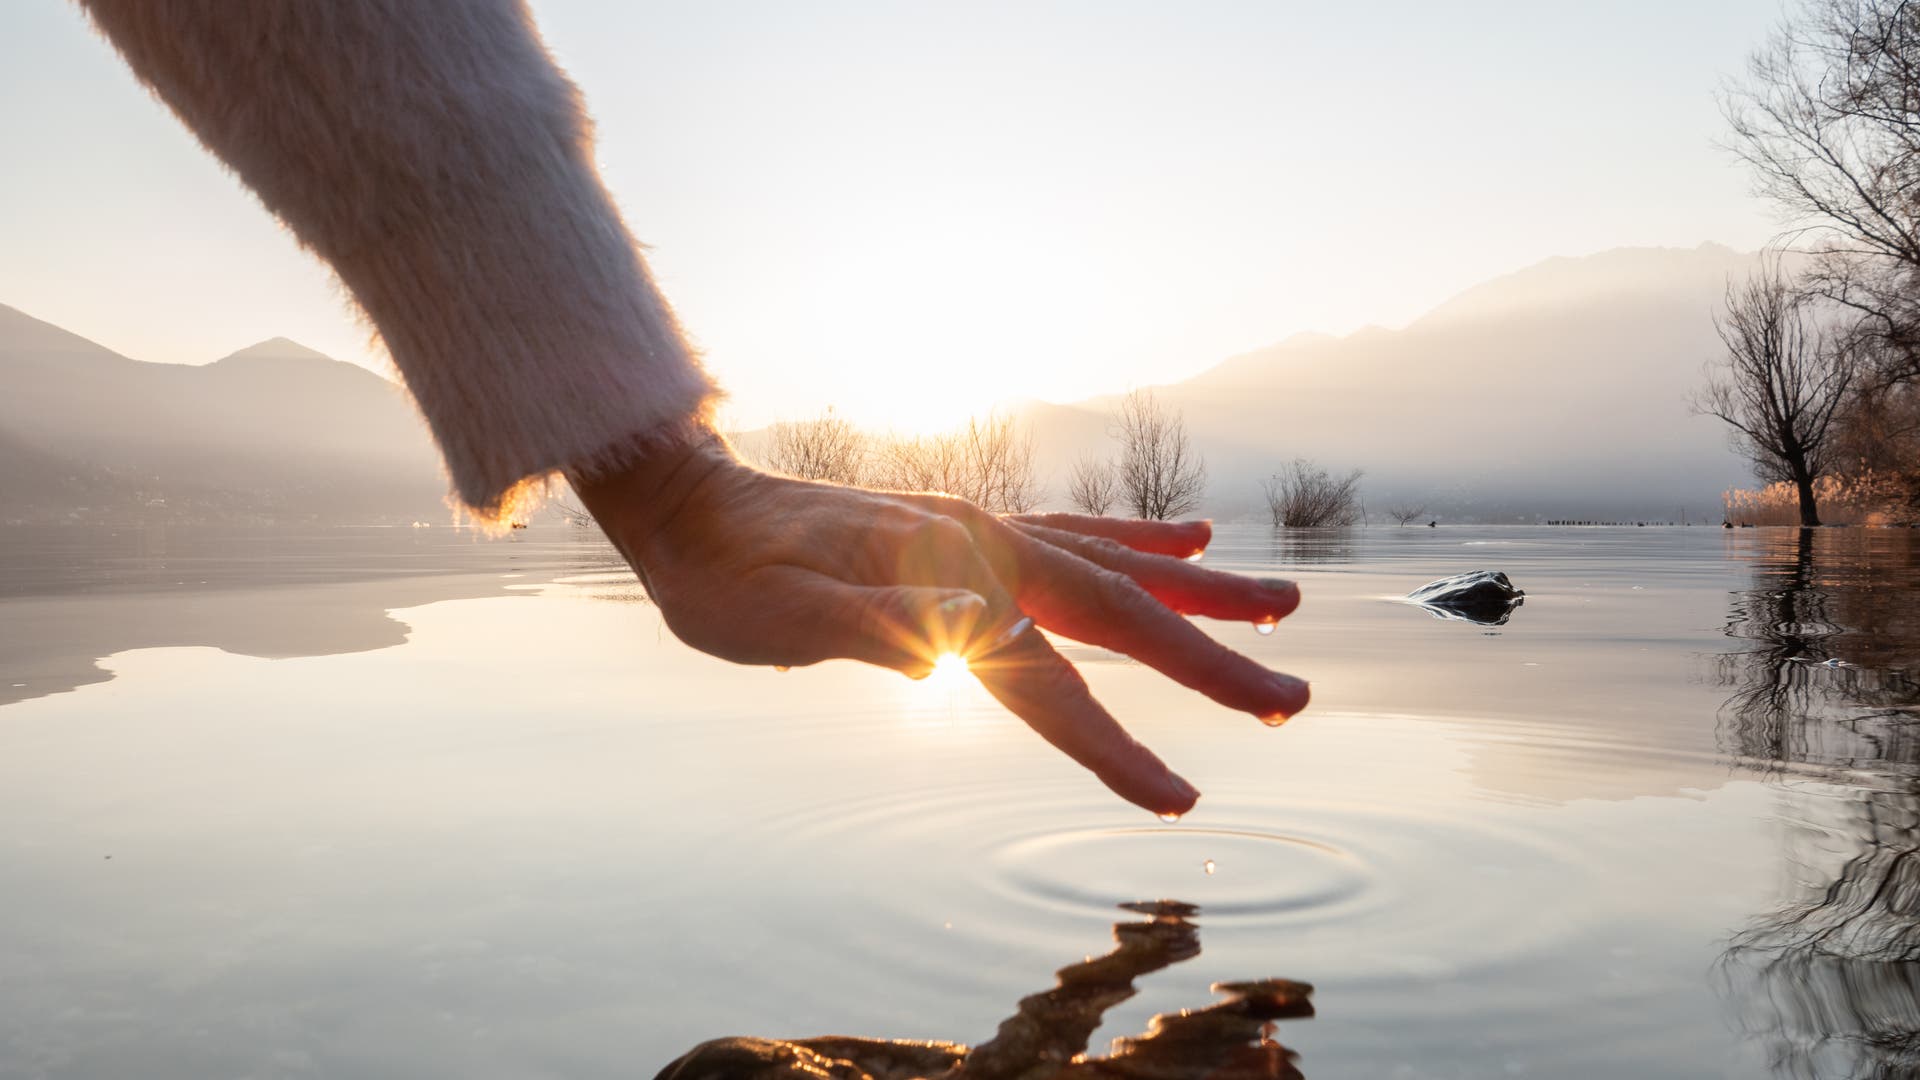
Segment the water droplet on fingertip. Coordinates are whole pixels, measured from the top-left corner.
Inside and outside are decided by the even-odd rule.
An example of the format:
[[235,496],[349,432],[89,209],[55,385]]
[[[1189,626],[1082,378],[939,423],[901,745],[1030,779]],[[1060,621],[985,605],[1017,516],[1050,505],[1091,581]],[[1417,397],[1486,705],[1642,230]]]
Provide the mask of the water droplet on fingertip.
[[1286,714],[1276,713],[1259,717],[1260,721],[1264,724],[1270,727],[1277,727],[1281,726],[1287,722],[1289,718]]
[[790,671],[790,666],[786,665],[773,665],[773,671],[780,673],[784,673]]
[[1254,628],[1256,632],[1262,635],[1270,635],[1274,632],[1277,620],[1272,621],[1264,621],[1255,623]]
[[1202,560],[1204,553],[1204,549],[1194,551],[1184,558],[1189,562],[1198,562]]
[[1180,820],[1181,816],[1179,813],[1167,812],[1157,815],[1162,822],[1171,824],[1176,823]]

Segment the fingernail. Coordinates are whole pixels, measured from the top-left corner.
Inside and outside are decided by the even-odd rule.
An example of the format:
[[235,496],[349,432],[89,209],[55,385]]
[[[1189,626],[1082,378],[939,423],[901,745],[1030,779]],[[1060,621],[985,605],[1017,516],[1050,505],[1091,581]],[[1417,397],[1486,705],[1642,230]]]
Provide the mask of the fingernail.
[[1274,613],[1278,618],[1290,614],[1300,605],[1301,594],[1298,584],[1292,580],[1275,578],[1263,578],[1256,581],[1257,585],[1272,598],[1269,602],[1274,605]]
[[1275,674],[1272,680],[1279,707],[1276,713],[1262,716],[1263,721],[1273,725],[1284,721],[1304,709],[1309,702],[1311,694],[1309,683],[1291,675]]
[[976,655],[984,657],[1004,648],[1032,628],[1034,622],[1030,617],[1022,616],[978,651]]
[[1172,811],[1183,814],[1189,811],[1199,798],[1200,792],[1184,779],[1176,774],[1167,773],[1165,786],[1170,798],[1169,807],[1179,809]]
[[974,594],[948,597],[936,606],[925,631],[931,635],[934,646],[939,649],[960,651],[966,641],[971,640],[988,615],[988,605],[984,598]]

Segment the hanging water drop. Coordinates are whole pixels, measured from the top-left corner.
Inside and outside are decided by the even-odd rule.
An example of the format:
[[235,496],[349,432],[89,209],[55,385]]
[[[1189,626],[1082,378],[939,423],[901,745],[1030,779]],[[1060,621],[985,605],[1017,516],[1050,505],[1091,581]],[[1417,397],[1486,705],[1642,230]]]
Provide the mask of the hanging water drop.
[[1260,721],[1264,724],[1270,727],[1278,727],[1286,723],[1289,718],[1286,714],[1275,713],[1259,717]]
[[774,665],[773,670],[778,673],[784,673],[790,671],[790,666],[786,665]]
[[1260,621],[1254,624],[1255,631],[1262,635],[1270,635],[1275,631],[1276,621]]
[[1206,875],[1214,875],[1216,868],[1215,861],[1211,859],[1204,860],[1203,868]]
[[1169,824],[1176,823],[1182,818],[1180,814],[1172,812],[1167,812],[1157,815],[1162,822]]

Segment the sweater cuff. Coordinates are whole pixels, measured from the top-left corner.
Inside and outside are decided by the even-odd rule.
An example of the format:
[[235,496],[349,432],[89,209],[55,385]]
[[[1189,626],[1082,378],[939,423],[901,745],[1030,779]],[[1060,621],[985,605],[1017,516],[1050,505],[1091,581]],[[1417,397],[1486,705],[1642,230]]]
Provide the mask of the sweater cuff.
[[682,443],[708,420],[717,395],[592,171],[556,160],[556,169],[505,194],[468,189],[458,220],[432,215],[334,259],[336,270],[376,327],[444,454],[454,498],[485,524],[504,524],[530,511],[555,471],[600,475],[646,455],[652,447]]

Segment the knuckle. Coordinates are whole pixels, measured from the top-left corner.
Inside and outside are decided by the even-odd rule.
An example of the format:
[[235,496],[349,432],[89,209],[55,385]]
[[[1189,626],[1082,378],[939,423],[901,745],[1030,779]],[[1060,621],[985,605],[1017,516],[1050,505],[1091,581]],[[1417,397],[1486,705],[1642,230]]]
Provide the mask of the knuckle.
[[877,529],[893,532],[909,530],[928,516],[928,512],[917,506],[898,499],[887,499],[876,510],[873,516],[873,524]]
[[886,641],[895,631],[891,590],[874,590],[849,601],[839,615],[845,625],[850,626],[859,638],[870,641]]
[[929,514],[919,518],[900,533],[897,542],[901,549],[929,565],[952,566],[963,565],[974,557],[977,551],[973,536],[966,526],[950,517]]
[[1154,613],[1159,606],[1155,599],[1130,578],[1120,573],[1102,568],[1093,573],[1093,595],[1102,615],[1110,619],[1131,620]]
[[965,524],[953,517],[943,516],[933,519],[929,528],[932,540],[940,551],[954,555],[970,554],[977,549],[973,533]]

